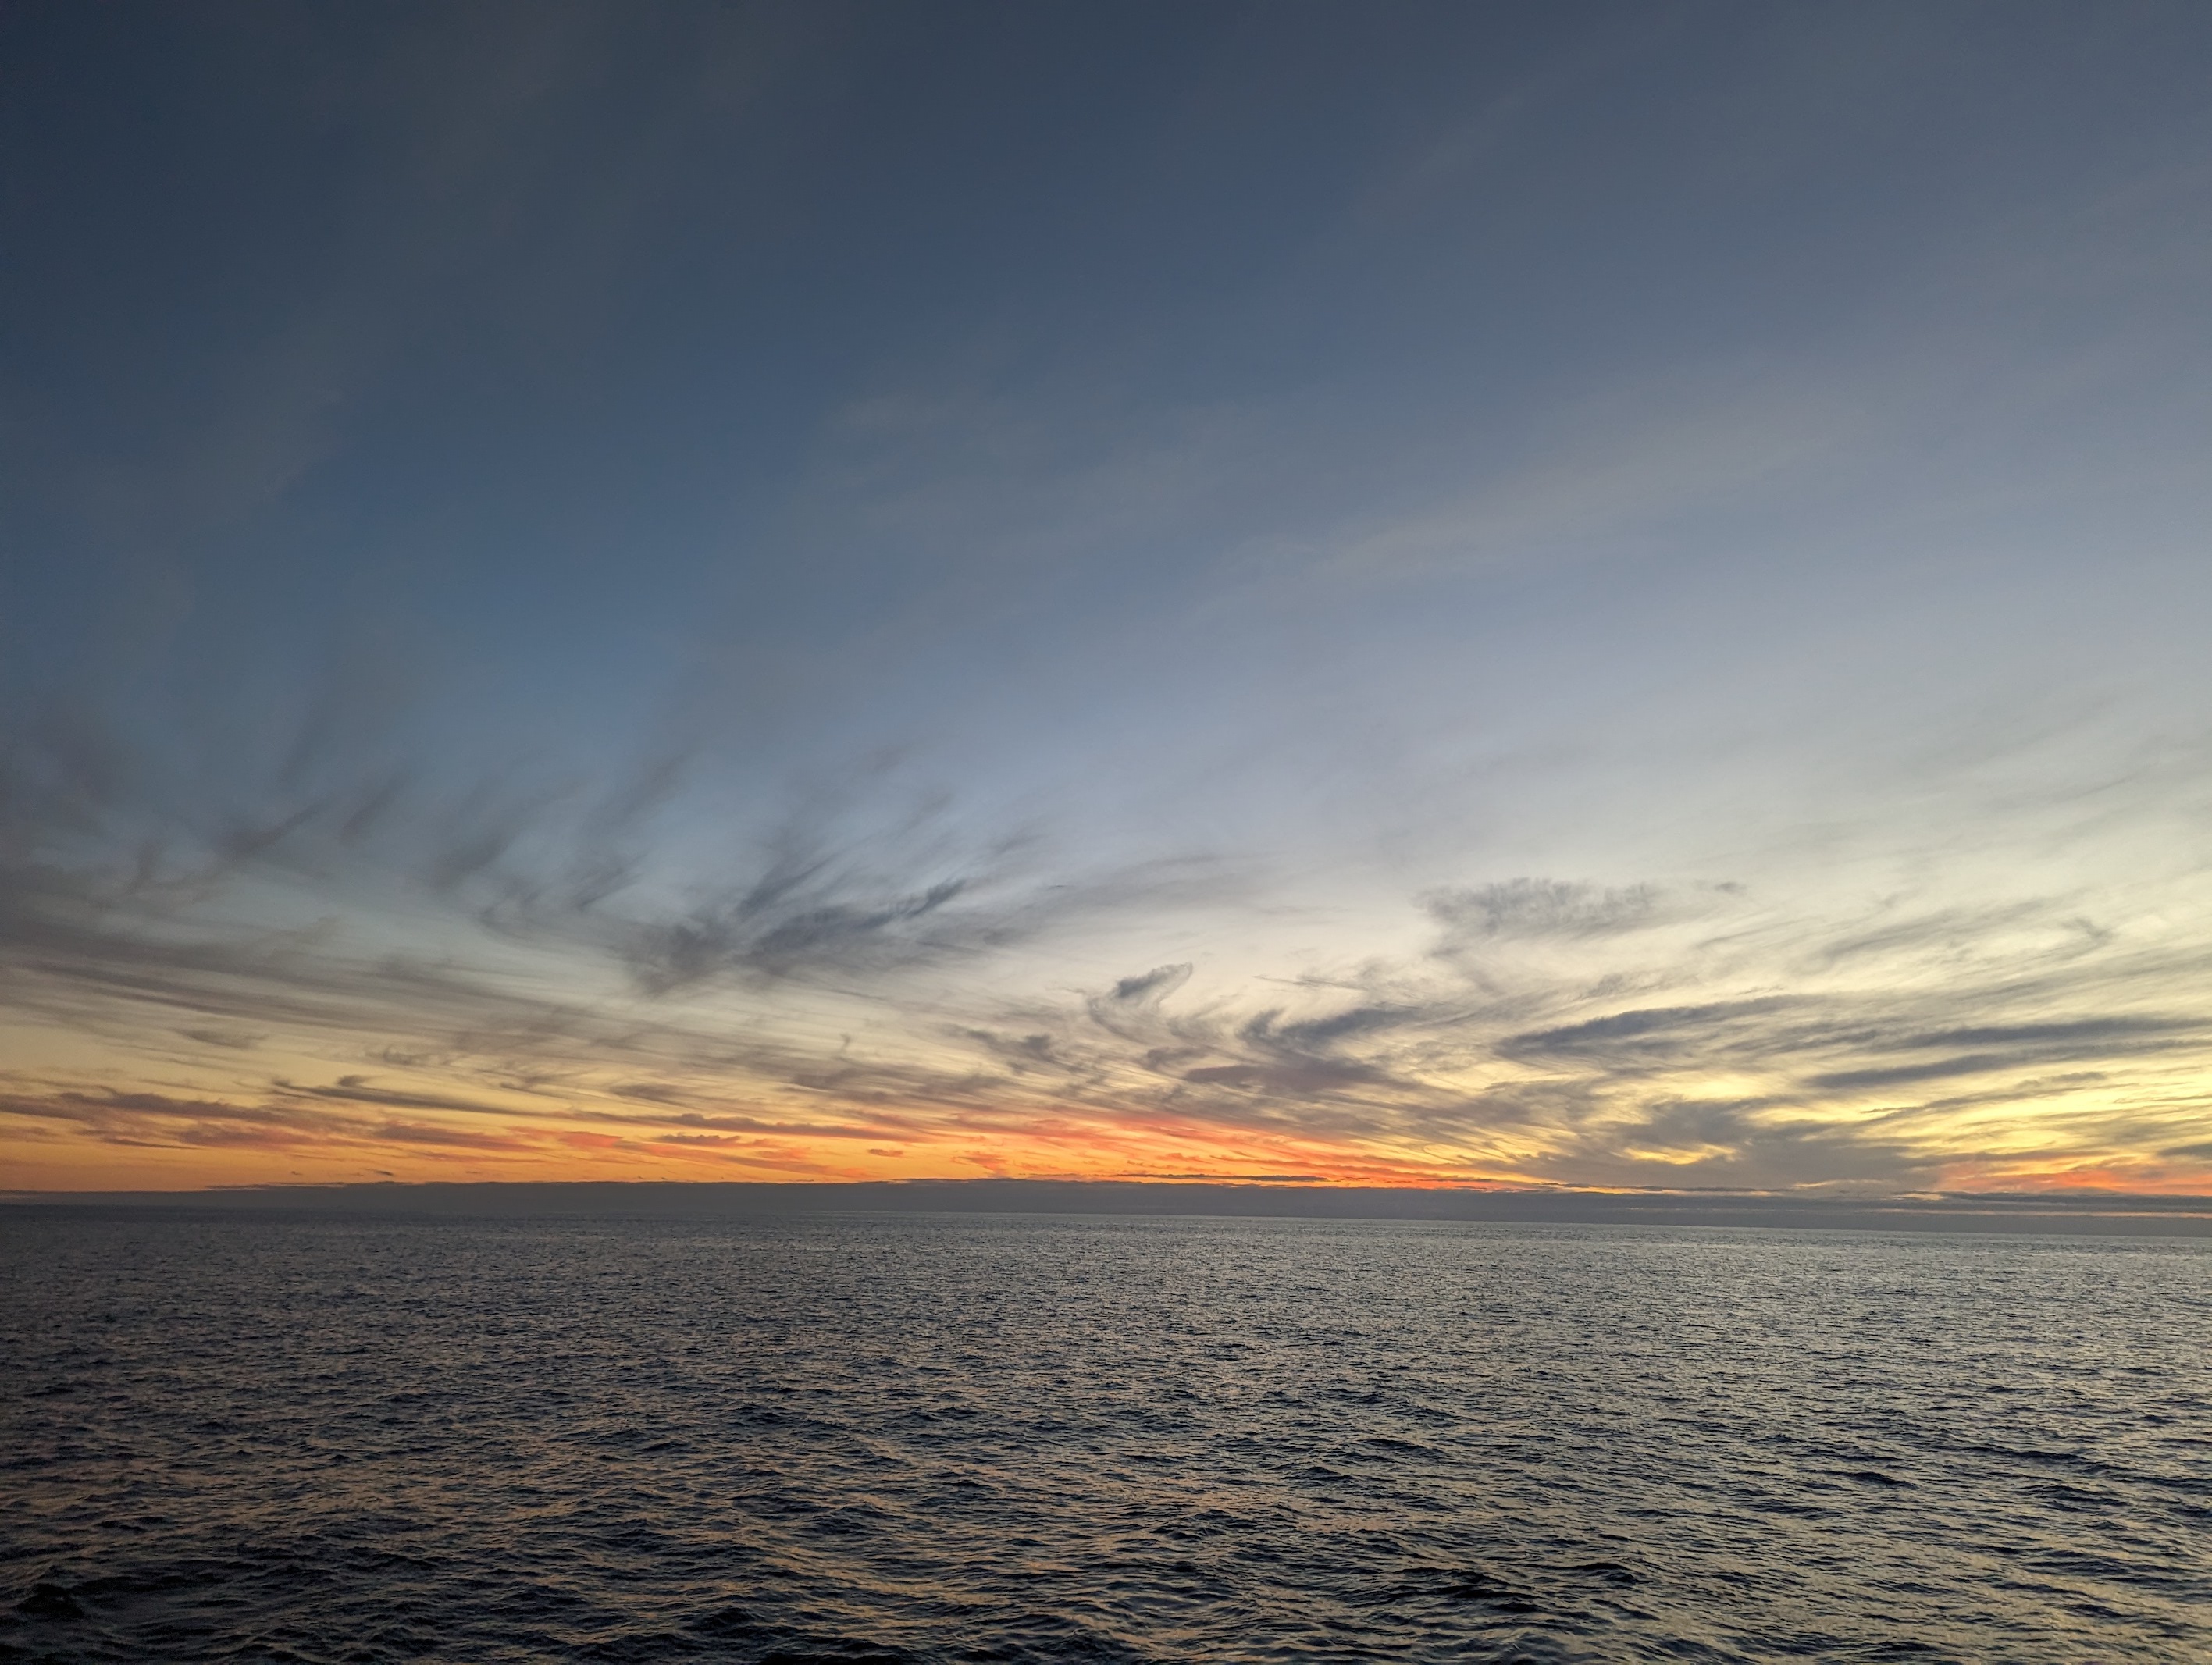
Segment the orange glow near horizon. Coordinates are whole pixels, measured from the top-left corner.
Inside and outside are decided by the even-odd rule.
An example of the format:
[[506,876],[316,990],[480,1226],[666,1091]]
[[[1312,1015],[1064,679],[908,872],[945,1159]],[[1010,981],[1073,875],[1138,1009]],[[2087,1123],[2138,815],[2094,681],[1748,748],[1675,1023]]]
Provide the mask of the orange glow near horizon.
[[[658,1125],[641,1124],[635,1104],[570,1104],[560,1113],[453,1116],[424,1109],[341,1115],[303,1110],[296,1095],[255,1104],[157,1093],[70,1091],[35,1099],[19,1093],[0,1103],[0,1188],[21,1191],[188,1190],[241,1186],[455,1181],[750,1180],[789,1183],[1008,1178],[1379,1187],[1675,1190],[1674,1164],[1651,1159],[1625,1180],[1565,1179],[1540,1161],[1468,1160],[1437,1149],[1395,1150],[1384,1141],[1228,1123],[1203,1117],[1032,1105],[958,1112],[921,1107],[800,1123],[762,1114],[750,1131],[708,1130],[672,1114]],[[1949,1192],[2212,1194],[2212,1161],[2173,1161],[2111,1152],[2022,1153],[2015,1156],[1962,1155],[1938,1165],[1934,1189]],[[391,1092],[393,1099],[434,1095]]]
[[1531,1184],[1524,1176],[1418,1160],[1305,1137],[1257,1136],[1194,1123],[1111,1123],[1054,1117],[1028,1126],[1000,1116],[988,1127],[956,1124],[899,1133],[896,1146],[864,1128],[851,1140],[701,1135],[674,1129],[621,1135],[559,1124],[508,1123],[492,1129],[413,1122],[316,1136],[282,1132],[215,1140],[188,1129],[173,1143],[161,1142],[157,1128],[119,1143],[64,1133],[7,1141],[7,1188],[30,1190],[192,1190],[220,1186],[375,1181],[762,1180],[791,1182],[1011,1178],[1063,1179],[1225,1180],[1349,1186],[1427,1187]]
[[[150,990],[96,972],[50,991],[51,1016],[0,1019],[0,1190],[96,1191],[422,1181],[740,1180],[794,1183],[983,1178],[1881,1195],[1962,1192],[2212,1194],[2211,1093],[2192,1063],[2190,1020],[2122,1008],[2061,1022],[2027,1009],[1996,1025],[2003,992],[1936,1026],[1920,993],[1848,986],[1778,998],[1748,975],[1697,1005],[1619,995],[1607,978],[1516,961],[1529,996],[1498,1015],[1472,998],[1455,962],[1436,961],[1382,997],[1325,983],[1291,996],[1262,972],[1225,975],[1192,989],[1186,964],[1085,987],[1036,976],[1022,999],[933,988],[882,1000],[828,990],[724,988],[664,999],[556,957],[427,975],[361,957],[343,959],[310,945],[276,972],[195,972]],[[1504,951],[1486,948],[1481,975],[1498,975]],[[1492,905],[1527,900],[1511,886]]]

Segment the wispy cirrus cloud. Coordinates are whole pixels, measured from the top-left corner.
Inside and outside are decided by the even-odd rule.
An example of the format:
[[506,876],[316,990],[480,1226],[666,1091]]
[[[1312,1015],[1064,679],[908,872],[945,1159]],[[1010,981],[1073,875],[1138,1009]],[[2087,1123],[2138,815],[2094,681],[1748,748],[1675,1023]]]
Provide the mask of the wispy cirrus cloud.
[[1989,20],[1792,15],[1747,34],[1721,13],[1570,26],[1435,8],[1394,29],[1259,29],[1204,8],[1133,27],[1111,9],[907,19],[757,9],[656,18],[585,3],[523,26],[501,5],[377,25],[321,12],[276,35],[179,14],[151,51],[57,14],[19,125],[31,169],[88,183],[33,202],[10,292],[44,345],[9,368],[0,410],[26,452],[0,623],[0,1132],[56,1184],[125,1171],[161,1184],[282,1173],[1239,1174],[1394,1182],[1861,1188],[2206,1183],[2208,684],[2202,646],[2207,154],[2193,17],[2086,19],[2055,36]]
[[[35,735],[12,754],[0,881],[0,972],[18,1014],[100,1041],[112,1064],[17,1075],[9,1112],[34,1141],[67,1135],[117,1147],[345,1153],[396,1145],[435,1161],[732,1160],[793,1172],[955,1172],[988,1154],[998,1172],[1307,1171],[1317,1157],[1405,1180],[1888,1188],[2118,1166],[2148,1185],[2192,1183],[2212,1020],[2191,997],[2206,959],[2186,933],[2152,936],[2101,922],[2085,893],[1924,904],[1898,893],[1810,910],[1728,880],[1595,881],[1521,875],[1403,895],[1389,948],[1330,923],[1325,961],[1295,979],[1226,977],[1189,959],[1118,975],[1071,972],[1086,942],[1208,929],[1301,929],[1291,898],[1219,857],[1157,858],[1100,875],[1064,875],[1038,834],[978,838],[946,809],[898,810],[872,767],[827,812],[818,796],[702,865],[671,867],[662,822],[701,766],[671,761],[603,790],[416,782],[404,795],[365,767],[349,782],[327,709],[315,710],[315,790],[289,765],[223,802],[197,781],[181,799],[134,775],[125,745]],[[385,929],[398,905],[415,922],[396,941]]]

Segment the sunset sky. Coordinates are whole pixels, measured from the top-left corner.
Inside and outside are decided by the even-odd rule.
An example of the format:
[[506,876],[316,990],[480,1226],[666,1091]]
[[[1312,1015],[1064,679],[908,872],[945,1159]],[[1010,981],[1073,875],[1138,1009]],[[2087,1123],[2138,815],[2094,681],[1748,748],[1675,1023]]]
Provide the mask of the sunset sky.
[[559,4],[18,6],[1,16],[8,346],[0,374],[0,1189],[113,1190],[343,1179],[1135,1177],[1846,1191],[2212,1189],[2212,7],[2182,3]]

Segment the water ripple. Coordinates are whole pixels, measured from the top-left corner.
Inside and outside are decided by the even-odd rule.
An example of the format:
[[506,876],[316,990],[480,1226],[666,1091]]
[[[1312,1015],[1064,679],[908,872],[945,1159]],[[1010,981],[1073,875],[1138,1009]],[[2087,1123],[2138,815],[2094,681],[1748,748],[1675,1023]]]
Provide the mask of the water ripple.
[[4,1214],[5,1511],[0,1657],[21,1660],[977,1662],[1332,1661],[2197,1661],[2212,1656],[2212,1397],[2201,1313],[2212,1296],[2212,1255],[2192,1244],[1318,1221],[896,1218],[574,1223],[308,1220],[14,1210]]

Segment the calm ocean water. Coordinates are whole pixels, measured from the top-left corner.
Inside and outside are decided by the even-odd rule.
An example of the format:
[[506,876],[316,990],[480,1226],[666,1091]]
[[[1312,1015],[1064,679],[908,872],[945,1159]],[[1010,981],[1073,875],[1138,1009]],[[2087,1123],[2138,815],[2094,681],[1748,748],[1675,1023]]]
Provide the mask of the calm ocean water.
[[51,1660],[589,1661],[2205,1661],[2212,1653],[2212,1250],[2178,1242],[1339,1221],[917,1217],[629,1222],[325,1220],[4,1212],[3,1657]]

